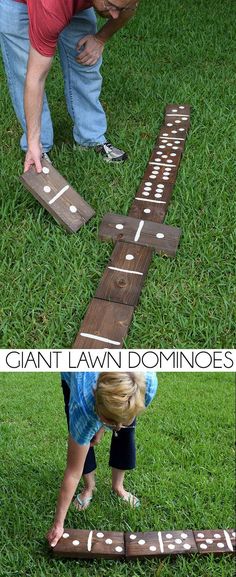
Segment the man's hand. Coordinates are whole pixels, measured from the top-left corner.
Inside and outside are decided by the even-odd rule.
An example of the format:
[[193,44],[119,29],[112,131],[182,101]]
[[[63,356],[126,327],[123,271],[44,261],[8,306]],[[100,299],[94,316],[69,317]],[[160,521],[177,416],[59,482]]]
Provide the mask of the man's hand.
[[40,173],[42,170],[41,160],[42,156],[42,146],[40,145],[34,145],[29,148],[26,154],[24,165],[24,172],[26,172],[31,168],[29,167],[34,166],[37,173]]
[[75,58],[79,63],[83,65],[91,66],[95,64],[101,56],[104,49],[104,42],[96,37],[95,35],[87,35],[78,42],[77,47],[78,51],[81,51],[79,55]]
[[92,447],[96,445],[98,445],[102,438],[104,434],[105,430],[103,427],[93,436],[90,443],[90,447]]
[[56,524],[52,526],[52,527],[48,532],[46,536],[47,539],[49,544],[51,547],[55,547],[59,540],[63,534],[64,530],[64,527],[61,525],[56,525]]

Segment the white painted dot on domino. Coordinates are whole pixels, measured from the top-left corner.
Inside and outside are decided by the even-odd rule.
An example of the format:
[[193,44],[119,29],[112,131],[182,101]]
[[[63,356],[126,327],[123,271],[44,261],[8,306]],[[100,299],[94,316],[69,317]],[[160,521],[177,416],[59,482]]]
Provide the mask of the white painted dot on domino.
[[162,194],[160,193],[155,193],[154,197],[155,195],[155,198],[161,198],[162,196]]
[[168,172],[164,172],[163,175],[164,176],[169,176],[169,173]]
[[162,155],[163,160],[164,159],[168,158],[168,156],[166,155]]
[[[164,149],[165,147],[164,143],[163,145],[160,145],[159,147],[160,149]],[[164,141],[163,140],[163,142],[164,142]]]
[[98,532],[96,536],[99,538],[103,538],[104,536],[105,535],[101,532]]
[[169,544],[168,547],[168,549],[173,550],[175,549],[175,545],[173,544]]
[[44,190],[45,193],[50,193],[51,192],[51,188],[48,186],[44,186],[43,190]]
[[178,150],[178,147],[177,146],[173,146],[173,150]]
[[164,187],[164,185],[163,184],[159,184],[158,183],[157,188],[163,189]]
[[204,544],[200,544],[200,548],[204,550],[206,550],[208,548],[206,544],[202,543]]
[[189,119],[186,117],[182,117],[182,121],[183,120],[185,121]]
[[134,255],[130,254],[127,254],[125,258],[127,258],[125,259],[130,261],[134,259]]
[[[172,539],[173,537],[173,535],[169,533],[167,533],[166,536],[167,539]],[[158,238],[160,238],[159,236]]]
[[[157,233],[156,236],[156,238],[160,239],[164,238],[164,234],[162,233]],[[166,538],[172,538],[172,534],[171,537],[169,533],[168,535],[167,533]]]
[[105,543],[109,545],[112,544],[113,541],[111,541],[113,540],[109,538],[105,540]]
[[138,542],[139,545],[143,546],[146,542],[144,539],[140,539]]
[[176,144],[180,144],[180,140],[175,140],[174,143]]
[[134,540],[138,537],[134,534],[131,534],[130,537],[131,540]]
[[163,180],[168,181],[170,179],[168,177],[164,176],[163,175]]
[[173,160],[169,159],[168,158],[167,163],[173,163]]
[[214,535],[215,540],[216,539],[220,539],[221,537],[221,535],[217,533],[215,534]]
[[172,109],[173,114],[174,113],[177,113],[177,109]]
[[176,153],[171,153],[170,156],[172,157],[176,157]]
[[67,533],[63,533],[63,538],[65,539],[69,538],[69,534]]
[[162,143],[165,144],[169,145],[168,144],[168,141],[166,139],[162,139]]
[[163,137],[167,137],[168,135],[168,133],[163,133]]
[[172,125],[173,127],[173,123],[167,123],[167,126],[171,127]]
[[151,209],[147,208],[145,210],[144,208],[144,213],[149,214],[151,213]]
[[118,552],[122,552],[122,550],[123,550],[121,546],[118,546],[114,549]]
[[205,536],[203,533],[199,533],[198,532],[197,537],[202,538],[206,537]]
[[121,230],[124,228],[124,225],[120,224],[117,224],[116,227],[116,229]]
[[176,125],[177,124],[181,123],[181,121],[177,119],[178,120],[175,120]]
[[159,173],[159,171],[156,170],[151,173],[154,175],[160,174]]
[[234,537],[236,537],[236,532],[232,532],[232,537],[236,538]]
[[181,533],[182,540],[183,539],[185,539],[189,536],[185,533]]
[[185,129],[183,128],[179,128],[179,129],[182,133]]
[[47,167],[43,167],[42,170],[44,174],[48,174],[49,172],[49,168]]
[[179,109],[182,109],[180,110],[184,109],[184,106],[179,106]]
[[75,213],[77,212],[77,208],[73,205],[72,204],[69,208],[70,212],[74,214]]
[[171,131],[173,134],[177,134],[177,130],[173,130]]
[[153,552],[157,550],[157,547],[155,546],[151,546],[150,545],[149,550]]
[[155,154],[160,155],[162,156],[162,152],[161,151],[157,151],[158,152]]
[[175,543],[178,544],[182,544],[182,540],[178,538],[176,540],[175,538]]
[[217,542],[217,547],[222,549],[223,548],[225,547],[224,543],[220,542],[218,544]]
[[167,145],[168,147],[172,147],[174,145],[172,143],[168,143]]
[[141,193],[143,194],[141,195],[148,197],[150,193],[146,191],[145,191]]
[[156,175],[152,173],[150,176],[150,178],[155,179],[156,179]]
[[213,540],[211,539],[206,539],[206,543],[208,544],[212,544],[213,542]]
[[145,182],[145,186],[152,186],[152,183],[150,182]]
[[184,543],[183,548],[187,550],[191,549],[191,545],[187,543]]
[[165,170],[165,172],[170,172],[172,169],[172,167],[166,167]]
[[78,546],[80,543],[81,542],[77,540],[73,540],[75,541],[72,541],[72,543],[74,546]]

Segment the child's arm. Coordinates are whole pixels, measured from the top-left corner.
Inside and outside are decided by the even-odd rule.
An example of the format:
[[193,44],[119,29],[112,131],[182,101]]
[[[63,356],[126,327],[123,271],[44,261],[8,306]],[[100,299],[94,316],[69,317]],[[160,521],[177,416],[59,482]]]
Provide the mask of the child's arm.
[[67,459],[67,465],[59,494],[53,526],[48,532],[47,537],[49,544],[53,547],[55,546],[62,535],[64,531],[64,521],[69,507],[83,472],[84,463],[89,449],[89,444],[85,445],[79,445],[69,436]]

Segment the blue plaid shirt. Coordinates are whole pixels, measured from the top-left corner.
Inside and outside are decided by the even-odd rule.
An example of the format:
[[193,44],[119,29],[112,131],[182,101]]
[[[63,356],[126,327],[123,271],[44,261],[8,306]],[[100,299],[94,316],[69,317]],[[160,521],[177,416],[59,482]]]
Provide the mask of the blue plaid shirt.
[[[99,374],[99,372],[72,372],[70,373],[62,373],[61,376],[63,380],[67,383],[70,389],[69,416],[69,425],[70,433],[74,441],[81,445],[89,444],[92,438],[103,425],[95,412],[95,406],[94,392]],[[157,390],[158,383],[156,374],[151,372],[145,372],[146,383],[145,404],[146,408],[153,398]]]

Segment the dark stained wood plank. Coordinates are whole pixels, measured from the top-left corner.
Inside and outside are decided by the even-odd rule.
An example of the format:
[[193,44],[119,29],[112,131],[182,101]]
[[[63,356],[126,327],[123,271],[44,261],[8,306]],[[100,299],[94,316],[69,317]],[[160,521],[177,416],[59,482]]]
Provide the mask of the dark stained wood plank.
[[117,242],[114,249],[107,267],[105,271],[95,295],[98,298],[129,305],[136,306],[138,302],[139,296],[152,258],[153,250],[147,247],[123,242]]
[[75,341],[73,348],[85,349],[122,348],[134,311],[134,307],[95,298],[91,301]]
[[88,204],[65,179],[48,161],[42,159],[43,172],[37,174],[32,168],[21,176],[20,179],[25,186],[48,212],[52,215],[59,224],[63,225],[68,232],[75,232],[91,218],[96,213]]
[[197,549],[193,533],[192,531],[168,531],[164,532],[158,531],[160,532],[130,533],[125,533],[125,539],[126,557],[127,559],[148,557],[163,557],[169,555],[186,555],[194,553],[197,553]]
[[[135,198],[129,211],[129,216],[140,219],[149,220],[161,223],[163,222],[171,199],[174,184],[167,181],[163,181],[159,178],[157,182],[148,178],[148,170],[135,197]],[[146,208],[150,209],[150,212],[143,212]]]
[[103,240],[107,240],[112,239],[113,241],[122,240],[133,243],[151,247],[160,255],[170,256],[174,257],[176,253],[180,238],[181,232],[179,228],[148,221],[140,220],[140,221],[134,218],[113,214],[106,214],[103,219],[99,231],[99,237]]
[[182,105],[170,104],[166,106],[165,113],[165,124],[167,124],[172,121],[174,125],[178,127],[185,126],[188,131],[190,124],[190,106],[185,104],[186,105]]
[[194,531],[194,535],[198,550],[198,553],[205,555],[206,554],[213,553],[218,555],[222,555],[224,553],[229,553],[234,554],[236,547],[236,529],[231,529],[223,530],[216,529],[214,530],[206,530]]
[[112,532],[96,530],[91,531],[70,529],[65,529],[64,533],[62,537],[53,549],[52,547],[53,555],[57,557],[74,558],[95,559],[93,558],[118,559],[124,557],[125,553],[124,542],[124,532]]

